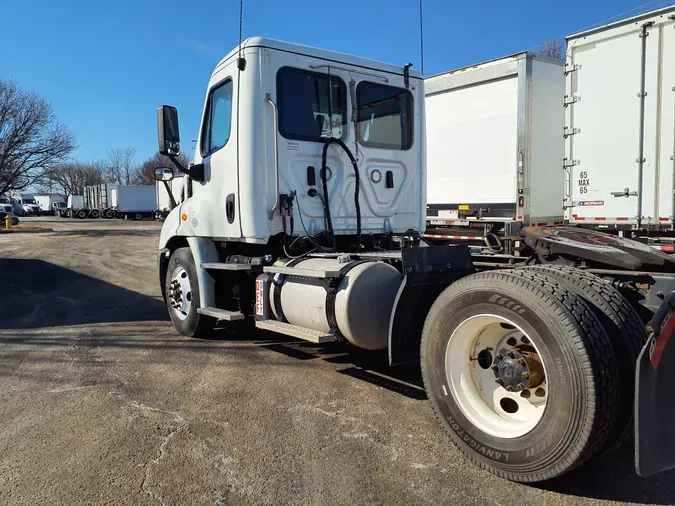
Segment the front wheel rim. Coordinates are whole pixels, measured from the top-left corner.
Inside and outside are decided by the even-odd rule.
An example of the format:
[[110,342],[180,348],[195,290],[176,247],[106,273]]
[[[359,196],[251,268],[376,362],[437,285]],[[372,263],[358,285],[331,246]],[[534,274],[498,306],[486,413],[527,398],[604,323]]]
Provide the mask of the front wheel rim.
[[497,315],[481,314],[465,319],[453,331],[446,348],[445,359],[446,379],[450,394],[466,418],[482,431],[495,437],[509,439],[520,437],[533,430],[543,417],[548,397],[545,365],[538,350],[530,337],[512,321]]
[[178,266],[174,270],[170,279],[168,299],[173,314],[180,320],[184,320],[188,318],[192,305],[192,291],[189,276],[183,267]]

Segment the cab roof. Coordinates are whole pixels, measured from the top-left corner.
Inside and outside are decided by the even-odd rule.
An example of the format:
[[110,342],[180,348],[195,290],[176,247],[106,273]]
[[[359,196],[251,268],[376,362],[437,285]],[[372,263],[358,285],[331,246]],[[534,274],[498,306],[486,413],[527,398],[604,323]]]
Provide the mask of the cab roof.
[[[241,44],[242,50],[249,48],[265,48],[303,55],[348,66],[400,75],[404,73],[403,65],[394,65],[381,62],[344,53],[316,48],[309,46],[281,41],[273,39],[257,36],[245,39]],[[231,51],[219,62],[214,71],[231,59],[237,56],[240,46],[238,46]],[[423,79],[421,72],[411,67],[409,71],[410,78]]]

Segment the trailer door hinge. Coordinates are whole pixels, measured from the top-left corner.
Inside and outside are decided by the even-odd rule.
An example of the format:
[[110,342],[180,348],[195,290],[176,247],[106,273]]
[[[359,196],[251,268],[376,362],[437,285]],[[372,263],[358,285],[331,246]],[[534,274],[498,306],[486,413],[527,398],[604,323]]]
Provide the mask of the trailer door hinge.
[[646,158],[636,158],[636,163],[644,163],[646,162]]
[[580,132],[580,129],[578,128],[565,127],[564,130],[564,136],[565,138],[576,134]]
[[637,95],[638,98],[646,97],[649,94],[646,92],[638,92]]
[[565,168],[572,167],[578,165],[580,165],[580,160],[576,159],[577,160],[572,160],[565,158],[563,160],[563,167]]
[[581,101],[581,96],[579,95],[568,96],[566,95],[563,102],[565,107],[567,107],[567,106]]
[[567,75],[578,70],[582,68],[582,64],[566,64],[564,68],[564,75]]

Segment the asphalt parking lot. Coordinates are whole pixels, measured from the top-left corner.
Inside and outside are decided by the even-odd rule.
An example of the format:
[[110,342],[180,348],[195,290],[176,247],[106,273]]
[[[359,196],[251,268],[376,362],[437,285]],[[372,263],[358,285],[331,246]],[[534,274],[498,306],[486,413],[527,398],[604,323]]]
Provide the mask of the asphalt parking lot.
[[675,504],[675,472],[645,480],[633,475],[632,447],[625,448],[552,483],[534,487],[509,483],[472,466],[450,443],[437,424],[428,406],[417,368],[387,369],[383,355],[347,354],[341,346],[317,347],[263,332],[218,329],[208,341],[180,337],[170,326],[156,279],[155,263],[160,224],[149,221],[66,220],[46,217],[22,219],[24,223],[38,222],[54,229],[51,233],[1,235],[0,245],[0,505],[69,504],[271,504],[417,504],[555,505],[562,504]]

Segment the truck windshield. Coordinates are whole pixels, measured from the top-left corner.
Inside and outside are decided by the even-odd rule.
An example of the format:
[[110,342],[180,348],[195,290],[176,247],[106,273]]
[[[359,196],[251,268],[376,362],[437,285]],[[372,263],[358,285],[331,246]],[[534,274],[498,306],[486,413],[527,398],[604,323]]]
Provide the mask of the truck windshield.
[[413,101],[412,94],[405,89],[365,81],[358,84],[356,93],[358,106],[357,133],[359,142],[365,146],[399,150],[407,150],[412,146],[413,136]]
[[55,207],[63,207],[65,208],[67,204],[64,202],[58,202],[54,204],[57,206]]
[[22,199],[23,204],[34,204],[36,203],[35,199]]

